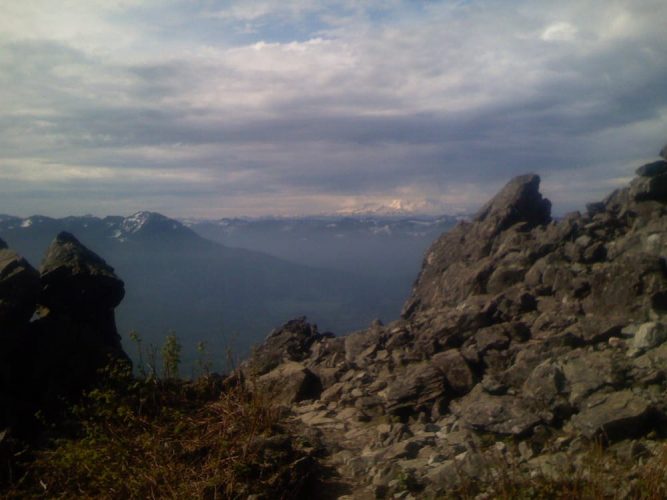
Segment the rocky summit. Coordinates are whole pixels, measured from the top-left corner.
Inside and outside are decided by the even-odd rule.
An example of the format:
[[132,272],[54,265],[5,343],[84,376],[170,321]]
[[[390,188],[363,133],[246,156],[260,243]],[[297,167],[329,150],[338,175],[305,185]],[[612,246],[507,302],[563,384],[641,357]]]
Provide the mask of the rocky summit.
[[341,337],[320,333],[302,317],[276,329],[240,370],[287,408],[296,433],[319,449],[322,463],[334,471],[343,493],[355,498],[433,498],[447,493],[467,478],[492,483],[497,478],[489,464],[498,463],[529,475],[579,474],[586,464],[584,452],[594,442],[629,460],[626,470],[629,482],[637,478],[647,460],[660,454],[667,427],[667,163],[662,160],[640,167],[631,183],[599,202],[588,204],[586,213],[575,212],[553,221],[550,202],[540,194],[537,174],[513,178],[471,221],[461,223],[432,244],[400,319],[384,326],[379,320],[367,329]]

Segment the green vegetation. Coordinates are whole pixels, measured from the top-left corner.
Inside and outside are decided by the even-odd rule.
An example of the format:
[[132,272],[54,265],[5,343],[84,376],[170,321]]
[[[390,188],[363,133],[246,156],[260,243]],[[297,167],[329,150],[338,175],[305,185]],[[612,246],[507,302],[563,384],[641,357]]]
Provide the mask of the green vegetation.
[[181,353],[182,347],[177,337],[174,332],[170,332],[167,336],[164,344],[162,347],[161,351],[163,363],[163,377],[169,379],[179,377],[179,368],[181,360]]

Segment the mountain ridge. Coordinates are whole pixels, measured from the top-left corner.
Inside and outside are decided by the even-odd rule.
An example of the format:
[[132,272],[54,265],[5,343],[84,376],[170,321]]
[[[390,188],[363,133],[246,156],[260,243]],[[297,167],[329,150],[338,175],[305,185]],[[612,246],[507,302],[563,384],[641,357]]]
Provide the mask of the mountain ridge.
[[175,330],[184,344],[186,362],[196,359],[196,342],[205,341],[216,359],[223,359],[226,348],[233,348],[239,355],[247,352],[253,343],[261,340],[268,329],[287,318],[304,313],[314,318],[323,328],[338,331],[363,327],[377,317],[398,317],[400,304],[409,290],[409,282],[393,285],[393,292],[382,282],[369,283],[352,273],[328,269],[311,263],[290,261],[258,250],[231,247],[206,239],[177,221],[153,212],[137,212],[131,216],[83,217],[66,217],[61,219],[39,216],[25,218],[7,217],[0,220],[0,237],[29,261],[38,265],[45,249],[61,230],[75,234],[80,241],[114,266],[127,285],[127,296],[117,311],[118,326],[127,344],[129,331],[136,330],[150,343],[160,344],[168,331]]

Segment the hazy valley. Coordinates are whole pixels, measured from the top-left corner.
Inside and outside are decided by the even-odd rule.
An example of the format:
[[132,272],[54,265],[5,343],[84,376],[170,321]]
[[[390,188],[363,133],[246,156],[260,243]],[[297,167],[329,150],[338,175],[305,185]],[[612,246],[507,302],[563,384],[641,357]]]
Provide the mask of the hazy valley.
[[392,320],[397,318],[420,266],[424,251],[436,236],[455,224],[455,217],[399,216],[312,217],[281,219],[230,219],[180,222],[155,213],[141,212],[128,217],[69,217],[60,219],[38,216],[23,218],[0,216],[0,237],[37,267],[43,251],[60,231],[68,231],[111,264],[126,285],[126,298],[117,310],[117,323],[127,351],[132,354],[134,347],[128,344],[128,332],[137,330],[145,341],[160,345],[169,331],[175,332],[184,346],[184,357],[188,365],[195,356],[196,343],[206,341],[208,353],[220,369],[228,347],[239,357],[247,354],[251,345],[263,339],[272,328],[291,318],[305,315],[323,331],[330,330],[339,334],[365,328],[373,319]]

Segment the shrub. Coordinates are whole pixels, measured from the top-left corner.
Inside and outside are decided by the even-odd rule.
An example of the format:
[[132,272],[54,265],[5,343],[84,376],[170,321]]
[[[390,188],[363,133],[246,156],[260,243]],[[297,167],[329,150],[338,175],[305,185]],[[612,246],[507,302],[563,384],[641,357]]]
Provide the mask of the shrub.
[[181,353],[182,347],[176,335],[171,331],[167,336],[161,350],[163,365],[163,377],[167,379],[179,377],[179,368],[181,360]]

